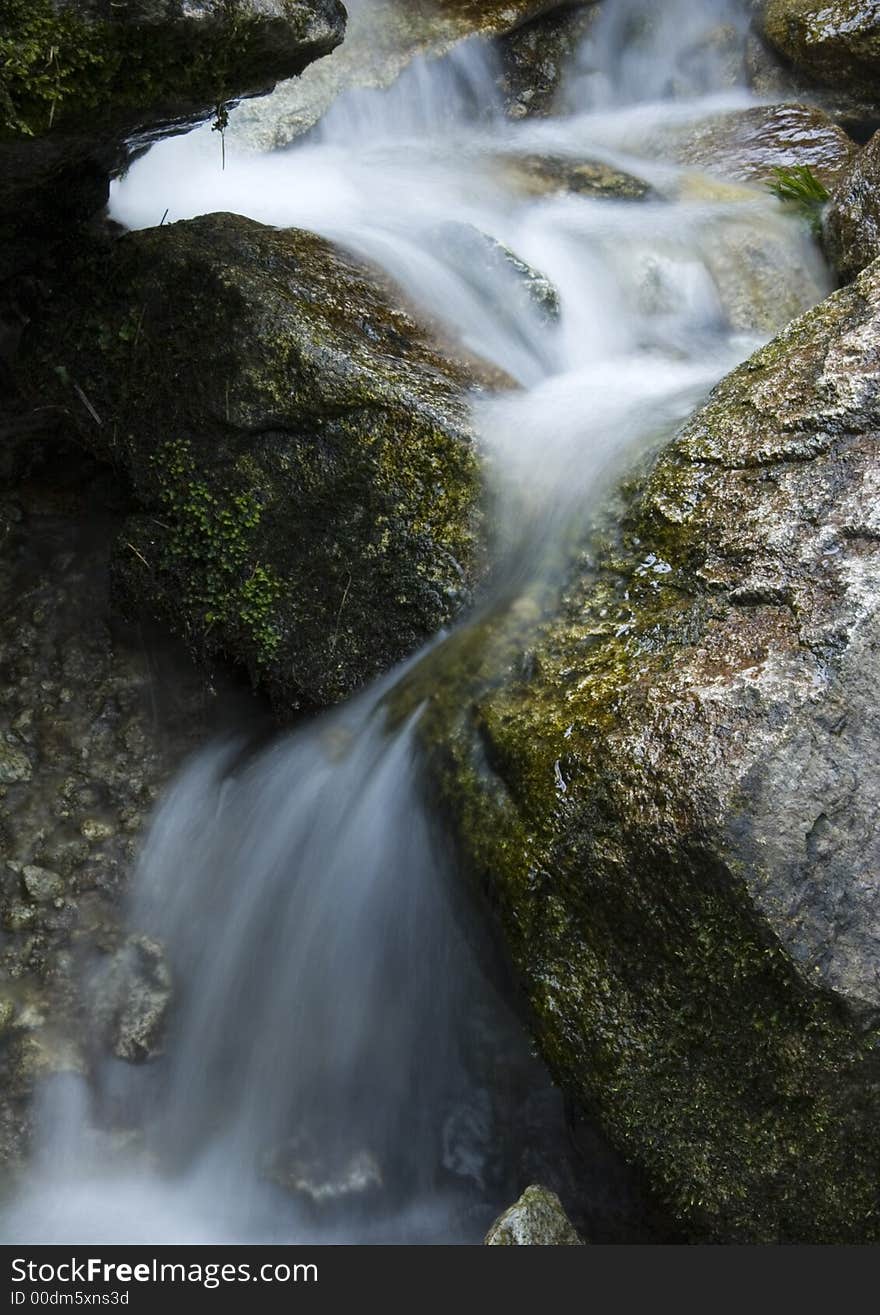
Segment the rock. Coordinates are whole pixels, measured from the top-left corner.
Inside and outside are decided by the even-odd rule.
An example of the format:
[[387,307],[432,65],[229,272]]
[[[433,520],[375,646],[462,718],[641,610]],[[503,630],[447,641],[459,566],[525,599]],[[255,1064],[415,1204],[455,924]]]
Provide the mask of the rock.
[[61,878],[55,873],[35,865],[25,865],[22,869],[22,883],[29,899],[35,903],[41,904],[49,902],[62,896],[64,892],[64,884]]
[[713,225],[706,227],[701,242],[705,262],[714,282],[726,322],[733,330],[768,338],[831,292],[832,283],[820,251],[806,225],[800,242],[795,241],[788,216],[769,212],[777,208],[769,196],[760,220],[747,206],[733,207]]
[[843,84],[852,92],[865,94],[876,102],[880,83],[880,12],[874,0],[777,0],[766,0],[762,19],[763,33],[769,41],[800,73],[828,86]]
[[485,1245],[500,1246],[504,1245],[551,1246],[570,1245],[579,1246],[584,1244],[570,1222],[557,1195],[539,1186],[529,1186],[516,1203],[500,1216],[490,1229],[485,1240]]
[[841,179],[857,152],[856,143],[820,109],[800,104],[778,104],[733,111],[704,120],[688,131],[672,152],[679,163],[699,166],[728,179],[747,182],[761,182],[772,178],[774,169],[807,166],[829,190]]
[[843,281],[850,281],[880,255],[880,132],[878,132],[853,162],[838,184],[824,219],[824,237],[829,258]]
[[172,979],[163,949],[158,943],[143,935],[130,935],[96,979],[92,1015],[96,1031],[118,1058],[131,1062],[141,1062],[155,1059],[163,1053],[166,1018],[172,997]]
[[686,1237],[727,1242],[871,1242],[879,1239],[880,1111],[880,831],[877,827],[880,652],[880,263],[874,262],[854,283],[802,317],[723,382],[657,462],[645,484],[623,489],[627,510],[620,531],[603,530],[531,622],[526,608],[475,625],[413,671],[392,702],[395,717],[425,704],[419,726],[441,815],[474,882],[487,893],[529,1006],[536,1042],[574,1107],[587,1108],[676,1216]]
[[527,153],[507,153],[499,157],[498,164],[499,174],[506,185],[524,196],[541,196],[559,194],[583,195],[600,199],[633,200],[644,200],[654,195],[653,189],[644,181],[603,162],[558,156]]
[[[16,857],[0,867],[0,1033],[6,999],[15,1003],[15,1015],[3,1035],[0,1065],[0,1176],[6,1181],[28,1155],[31,1129],[40,1116],[34,1086],[49,1073],[84,1068],[83,1055],[100,1065],[106,1056],[92,1019],[88,967],[120,949],[127,877],[133,868],[133,850],[157,796],[181,761],[213,732],[218,705],[227,706],[230,690],[221,670],[221,699],[209,691],[182,646],[169,646],[147,630],[129,630],[112,618],[108,594],[110,549],[122,523],[127,501],[123,490],[82,451],[72,452],[57,444],[46,452],[46,466],[32,467],[17,494],[9,535],[0,545],[0,670],[0,721],[25,737],[30,779],[0,791],[0,853]],[[83,838],[80,824],[98,818],[114,822],[113,834]],[[251,707],[246,714],[250,723],[261,709]]]
[[383,1178],[378,1160],[370,1150],[336,1146],[339,1134],[338,1128],[335,1137],[316,1138],[305,1131],[280,1147],[269,1156],[265,1169],[265,1177],[301,1199],[303,1203],[318,1209],[373,1200],[383,1187]]
[[240,106],[231,116],[229,134],[237,146],[264,152],[287,144],[316,125],[343,92],[361,89],[383,89],[392,85],[406,68],[419,56],[435,59],[445,56],[466,40],[476,37],[491,38],[505,34],[548,10],[566,7],[563,0],[442,0],[438,5],[402,4],[395,0],[375,0],[352,8],[345,43],[332,59],[319,60],[301,79],[280,85],[270,98]]
[[508,285],[518,303],[530,305],[547,323],[558,320],[561,308],[559,291],[545,275],[530,265],[503,243],[470,224],[449,220],[435,229],[434,238],[443,255],[461,271],[462,275],[478,288],[483,298],[495,296],[494,313],[500,316],[508,314],[507,307],[498,303],[497,292],[499,274]]
[[26,753],[15,744],[8,741],[0,736],[0,784],[16,784],[30,780],[32,773],[31,763]]
[[2,0],[3,17],[0,55],[0,274],[7,274],[24,264],[40,239],[55,241],[104,206],[111,173],[123,167],[132,138],[142,142],[199,121],[237,97],[269,91],[277,79],[291,77],[341,43],[346,13],[339,0],[233,0],[221,6],[210,0],[188,0],[182,18],[179,0],[131,0],[123,5],[87,0],[70,0],[61,7],[52,0]]
[[59,405],[93,453],[113,461],[129,480],[144,514],[129,522],[121,537],[115,574],[122,599],[170,621],[197,653],[231,655],[268,689],[280,709],[338,701],[419,647],[460,610],[481,570],[481,488],[466,391],[510,381],[440,345],[401,308],[383,277],[312,234],[271,229],[237,216],[215,215],[125,236],[95,258],[55,301],[23,350],[20,377],[37,403]]
[[514,119],[550,115],[557,109],[566,74],[582,42],[589,34],[600,12],[598,3],[572,5],[539,17],[497,40],[496,46],[501,72],[499,83],[508,115]]

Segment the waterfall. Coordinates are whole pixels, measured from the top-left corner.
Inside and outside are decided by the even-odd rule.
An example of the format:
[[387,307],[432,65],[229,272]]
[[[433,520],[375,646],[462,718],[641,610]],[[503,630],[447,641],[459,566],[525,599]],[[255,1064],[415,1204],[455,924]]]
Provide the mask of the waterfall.
[[[235,740],[209,745],[182,772],[154,817],[132,884],[130,932],[164,946],[173,979],[175,1005],[163,1057],[139,1067],[108,1059],[90,1083],[72,1074],[49,1083],[43,1097],[42,1136],[30,1178],[2,1221],[8,1241],[479,1241],[489,1221],[524,1185],[520,1157],[542,1143],[546,1164],[568,1154],[563,1108],[485,964],[480,936],[466,934],[451,857],[427,810],[411,722],[390,734],[382,701],[402,674],[396,671],[354,703],[259,749]],[[714,383],[756,346],[759,333],[730,314],[717,264],[746,228],[777,244],[819,298],[827,284],[808,239],[769,197],[682,187],[682,170],[654,148],[664,130],[749,99],[729,81],[729,50],[744,38],[743,9],[724,0],[669,0],[662,6],[610,0],[570,71],[564,114],[542,122],[505,120],[491,47],[469,41],[442,61],[415,60],[390,89],[349,91],[308,137],[272,154],[251,154],[230,127],[224,166],[210,125],[153,146],[113,185],[111,215],[131,228],[227,209],[270,224],[312,229],[383,266],[411,300],[522,385],[518,391],[480,402],[476,414],[496,501],[501,580],[525,588],[540,575],[572,516],[583,517],[623,460],[675,428]],[[535,155],[594,160],[637,174],[655,190],[642,202],[516,190],[510,162]],[[527,295],[514,265],[474,255],[474,233],[502,243],[559,289],[560,315],[552,318]],[[524,1129],[523,1111],[538,1106],[542,1115]],[[432,661],[442,679],[442,636]]]

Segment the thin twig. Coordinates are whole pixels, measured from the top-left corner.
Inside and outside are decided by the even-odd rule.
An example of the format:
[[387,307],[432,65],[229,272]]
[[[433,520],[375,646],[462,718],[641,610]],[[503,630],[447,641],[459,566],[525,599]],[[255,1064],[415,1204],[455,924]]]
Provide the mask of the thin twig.
[[351,572],[350,572],[337,615],[335,630],[331,644],[331,652],[335,652],[339,634],[342,613],[345,606],[352,582],[353,577]]
[[148,561],[143,555],[133,544],[126,540],[126,544],[145,566],[148,570],[152,570]]

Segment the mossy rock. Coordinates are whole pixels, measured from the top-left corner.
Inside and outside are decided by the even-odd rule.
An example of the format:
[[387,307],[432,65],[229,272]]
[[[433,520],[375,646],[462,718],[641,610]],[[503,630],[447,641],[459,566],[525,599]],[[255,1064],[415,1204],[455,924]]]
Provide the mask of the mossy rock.
[[146,113],[150,118],[203,111],[224,98],[267,90],[279,78],[293,76],[341,42],[346,14],[338,0],[189,0],[185,6],[178,0],[70,0],[61,6],[53,0],[0,0],[0,139],[43,136],[71,125],[95,127],[95,120],[120,114],[134,123]]
[[[390,87],[418,56],[432,61],[448,55],[464,42],[476,38],[501,40],[540,15],[570,10],[569,0],[437,0],[433,3],[404,3],[400,0],[374,0],[352,8],[345,42],[331,60],[323,60],[308,70],[303,78],[279,86],[270,98],[238,107],[229,126],[236,143],[263,151],[283,146],[315,126],[341,94],[363,88],[382,89]],[[508,64],[502,48],[501,62]]]
[[271,90],[277,80],[292,77],[339,45],[345,32],[345,9],[339,0],[187,0],[113,0],[0,0],[0,278],[36,261],[35,247],[67,237],[72,227],[99,211],[106,199],[110,176],[124,165],[132,137],[140,141],[178,130],[214,112],[222,120],[230,100]]
[[117,465],[143,510],[122,535],[115,573],[124,596],[159,611],[200,653],[224,653],[242,662],[282,708],[326,704],[344,697],[412,652],[458,613],[481,569],[480,475],[469,417],[468,389],[509,381],[440,345],[404,309],[383,276],[308,232],[274,230],[238,216],[216,215],[125,236],[85,258],[24,344],[20,383],[40,405],[53,407],[94,454]]
[[540,1186],[533,1185],[527,1188],[516,1202],[495,1221],[485,1238],[485,1245],[543,1245],[550,1246],[571,1245],[577,1246],[584,1245],[566,1214],[559,1197],[554,1193]]
[[592,1116],[659,1193],[691,1239],[728,1242],[876,1242],[880,1237],[880,925],[877,900],[880,709],[880,538],[877,449],[880,438],[880,262],[805,316],[723,382],[643,480],[628,483],[622,527],[599,532],[558,589],[549,586],[463,631],[414,670],[388,710],[395,719],[423,706],[420,725],[435,801],[458,845],[464,869],[489,900],[530,1009],[535,1039],[567,1096]]
[[772,45],[801,73],[827,86],[845,85],[850,93],[868,95],[876,104],[880,90],[880,17],[876,4],[866,0],[765,0],[762,18],[763,32]]
[[855,158],[849,169],[839,181],[825,216],[823,228],[826,248],[832,264],[843,281],[849,282],[880,255],[880,131]]
[[513,190],[523,195],[536,197],[569,194],[598,199],[638,201],[657,196],[651,186],[643,180],[602,161],[533,153],[509,152],[498,157],[498,171],[503,182]]

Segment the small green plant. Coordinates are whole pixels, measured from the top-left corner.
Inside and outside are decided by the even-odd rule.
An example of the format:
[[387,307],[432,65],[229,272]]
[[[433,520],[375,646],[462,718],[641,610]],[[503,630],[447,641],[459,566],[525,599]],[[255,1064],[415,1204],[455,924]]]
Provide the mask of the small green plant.
[[808,165],[787,167],[777,167],[773,169],[773,178],[767,184],[768,189],[776,196],[779,201],[797,210],[809,223],[814,232],[819,232],[821,225],[821,217],[823,208],[830,198],[830,193],[824,185],[814,174]]
[[282,584],[272,567],[253,563],[255,533],[263,516],[260,503],[251,493],[211,488],[196,475],[195,461],[189,443],[165,443],[154,459],[162,508],[173,530],[165,547],[161,566],[173,576],[177,593],[186,610],[202,617],[207,630],[240,628],[249,636],[261,664],[271,662],[282,639],[275,621],[275,605],[282,591]]

